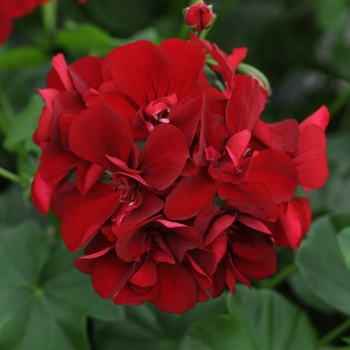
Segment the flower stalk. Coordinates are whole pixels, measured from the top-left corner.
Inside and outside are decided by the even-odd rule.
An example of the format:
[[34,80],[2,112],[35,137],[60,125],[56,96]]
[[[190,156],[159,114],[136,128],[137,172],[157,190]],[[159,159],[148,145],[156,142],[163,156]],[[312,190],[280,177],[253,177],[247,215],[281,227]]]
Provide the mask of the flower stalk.
[[1,167],[0,168],[0,176],[1,176],[11,181],[16,183],[20,183],[22,182],[20,177],[17,175]]
[[267,282],[262,285],[262,288],[271,289],[275,288],[276,287],[282,283],[288,278],[296,272],[297,272],[298,268],[296,264],[295,263],[291,263],[291,264],[287,266],[281,270],[275,275],[268,280]]
[[350,328],[350,318],[349,318],[332,330],[322,338],[320,339],[319,343],[319,347],[328,344],[332,341],[336,339],[348,329]]

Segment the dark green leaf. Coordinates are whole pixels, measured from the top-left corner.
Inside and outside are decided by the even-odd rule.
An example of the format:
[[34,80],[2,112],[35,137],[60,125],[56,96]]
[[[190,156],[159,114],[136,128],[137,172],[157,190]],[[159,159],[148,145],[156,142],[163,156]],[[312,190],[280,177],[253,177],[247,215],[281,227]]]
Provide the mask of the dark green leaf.
[[301,272],[297,272],[290,277],[288,281],[291,288],[296,296],[305,304],[310,307],[323,313],[328,314],[334,312],[333,308],[332,308],[316,295],[314,291],[308,284],[300,273]]
[[214,315],[200,321],[190,328],[180,346],[180,350],[191,350],[195,349],[208,350],[218,350],[216,349],[224,350],[241,349],[258,350],[259,347],[246,324],[241,322],[241,318],[236,315]]
[[337,239],[340,251],[342,255],[344,263],[348,270],[350,270],[350,227],[347,227],[339,232],[337,235]]
[[34,94],[25,109],[20,112],[15,118],[11,120],[9,127],[8,134],[4,141],[4,147],[9,150],[15,150],[17,145],[23,141],[25,153],[26,152],[34,151],[38,152],[38,146],[36,146],[32,140],[32,136],[38,125],[38,120],[42,110],[44,103],[42,99],[39,94]]
[[307,237],[303,242],[296,254],[296,262],[304,279],[314,291],[319,298],[329,305],[341,312],[350,315],[350,271],[346,269],[345,265],[338,246],[336,235],[336,229],[333,222],[339,222],[344,221],[344,216],[335,216],[325,216],[316,220],[311,227]]
[[26,46],[16,48],[12,48],[2,51],[0,55],[0,71],[3,70],[23,68],[41,65],[50,61],[50,57],[40,49],[36,47]]
[[221,313],[227,312],[225,294],[219,298],[212,299],[205,303],[199,303],[192,309],[183,314],[179,315],[171,314],[162,312],[152,305],[148,303],[135,307],[125,307],[125,320],[113,323],[106,323],[98,322],[96,332],[96,341],[98,349],[109,350],[121,349],[136,350],[154,350],[177,349],[179,342],[185,331],[195,322],[206,316]]
[[121,310],[110,302],[102,299],[92,290],[90,278],[78,272],[73,265],[73,257],[61,243],[57,248],[57,242],[48,235],[44,234],[34,222],[28,221],[14,228],[2,229],[0,236],[0,253],[2,260],[0,267],[0,312],[2,316],[0,323],[0,348],[22,350],[30,349],[71,350],[82,350],[90,348],[86,332],[86,317],[91,316],[105,320],[115,320],[121,316]]
[[312,326],[303,312],[276,293],[268,290],[250,290],[245,287],[237,286],[237,296],[228,295],[228,307],[230,315],[222,315],[212,316],[198,322],[192,326],[186,334],[180,348],[181,350],[200,349],[212,350],[221,349],[277,350],[283,350],[306,349],[311,350],[316,348],[317,339]]
[[317,340],[315,332],[305,313],[274,291],[266,290],[250,290],[239,285],[236,296],[230,296],[228,300],[229,310],[232,315],[238,315],[241,320],[240,322],[244,322],[250,329],[258,345],[258,349],[265,350],[282,350],[307,349],[309,350],[316,349]]
[[111,50],[121,45],[140,39],[155,40],[157,35],[154,29],[150,28],[142,31],[127,39],[119,39],[111,37],[109,33],[90,23],[76,24],[72,22],[66,22],[66,28],[58,32],[57,39],[57,45],[60,47],[75,53],[79,54],[83,53],[92,55],[103,56],[107,55]]

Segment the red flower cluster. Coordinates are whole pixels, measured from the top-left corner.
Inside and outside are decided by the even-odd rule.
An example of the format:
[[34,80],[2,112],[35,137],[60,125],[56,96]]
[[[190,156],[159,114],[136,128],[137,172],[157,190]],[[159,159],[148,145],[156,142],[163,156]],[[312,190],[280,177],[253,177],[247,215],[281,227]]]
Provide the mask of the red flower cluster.
[[[50,1],[51,0],[0,0],[0,44],[2,44],[10,35],[12,31],[12,22],[16,19],[24,16],[29,14],[35,10],[39,6]],[[81,3],[83,3],[87,0],[77,0]]]
[[[77,251],[87,243],[82,257],[76,260],[77,269],[92,276],[93,287],[103,298],[112,298],[116,304],[137,305],[149,300],[164,311],[180,313],[192,308],[196,302],[219,296],[227,286],[234,294],[236,280],[250,286],[249,279],[265,279],[276,271],[275,245],[298,247],[309,226],[311,217],[308,199],[293,196],[298,185],[308,188],[320,188],[327,179],[326,141],[324,133],[329,117],[327,109],[322,107],[299,125],[294,119],[266,125],[260,118],[267,97],[257,79],[233,73],[246,54],[246,49],[236,49],[228,56],[216,46],[193,36],[189,42],[169,38],[158,47],[147,41],[138,41],[115,49],[104,59],[85,57],[68,66],[61,53],[53,58],[53,68],[47,77],[47,88],[39,91],[46,103],[33,139],[43,150],[39,168],[32,184],[32,198],[37,208],[44,214],[51,208],[62,221],[62,237],[70,251]],[[224,83],[224,91],[215,88],[215,79],[206,77],[203,71],[216,70]],[[206,68],[206,54],[218,63]]]

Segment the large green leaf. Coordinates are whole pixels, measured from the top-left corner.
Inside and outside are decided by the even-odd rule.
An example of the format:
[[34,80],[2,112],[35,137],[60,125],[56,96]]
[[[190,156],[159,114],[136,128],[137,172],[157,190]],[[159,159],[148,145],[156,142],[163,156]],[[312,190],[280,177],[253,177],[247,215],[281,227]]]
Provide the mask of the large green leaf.
[[39,94],[34,94],[25,109],[20,112],[14,119],[12,119],[9,125],[8,134],[4,141],[4,147],[11,151],[16,150],[16,147],[18,144],[23,142],[23,148],[25,152],[35,151],[38,152],[38,146],[36,146],[32,140],[32,136],[38,125],[38,120],[42,110],[44,103],[42,99]]
[[316,220],[311,227],[307,237],[303,242],[296,255],[296,262],[303,277],[319,298],[329,305],[343,313],[350,315],[350,272],[346,267],[337,242],[336,232],[341,230],[341,225],[349,225],[350,215],[334,215],[332,216],[325,216]]
[[182,343],[181,350],[189,350],[194,348],[211,350],[222,349],[273,350],[316,349],[317,340],[315,332],[306,315],[299,309],[275,292],[267,290],[250,290],[241,286],[237,286],[237,296],[229,296],[228,301],[228,308],[231,315],[222,315],[210,317],[195,324],[187,333]]
[[90,23],[85,23],[77,25],[73,22],[67,22],[66,27],[58,32],[57,39],[57,45],[60,47],[72,52],[80,54],[82,53],[100,56],[106,56],[110,51],[118,46],[140,39],[156,40],[157,35],[156,31],[152,28],[145,29],[128,39],[120,39],[112,37],[109,33]]
[[300,273],[301,272],[296,272],[288,279],[288,283],[295,295],[305,304],[313,309],[325,314],[330,314],[335,312],[334,309],[327,304],[315,294],[315,292],[308,284]]
[[177,349],[179,341],[187,329],[195,322],[208,315],[212,315],[227,312],[225,296],[223,294],[220,298],[212,299],[205,303],[199,303],[192,309],[183,314],[179,315],[171,314],[162,312],[152,305],[148,303],[135,307],[125,307],[125,320],[112,323],[106,323],[98,322],[96,329],[96,341],[98,349],[109,350],[121,349],[134,350],[164,350]]
[[240,318],[233,315],[214,315],[200,321],[190,328],[181,344],[180,349],[185,350],[199,349],[204,350],[218,350],[216,349],[224,350],[241,349],[258,350],[259,347],[246,324],[241,322]]
[[342,255],[344,263],[348,270],[350,270],[350,227],[346,227],[338,233],[337,238],[338,243],[340,251]]
[[0,71],[3,70],[23,68],[41,65],[50,61],[49,56],[40,49],[36,47],[32,46],[23,46],[16,48],[10,48],[2,51],[0,55]]
[[73,265],[73,257],[64,246],[40,230],[36,223],[28,221],[13,228],[2,229],[0,235],[0,254],[1,258],[0,271],[0,348],[11,350],[26,350],[30,349],[43,350],[81,350],[90,349],[89,341],[86,332],[86,317],[90,316],[105,320],[114,320],[122,317],[122,309],[107,301],[102,299],[93,291],[89,277],[78,272]]

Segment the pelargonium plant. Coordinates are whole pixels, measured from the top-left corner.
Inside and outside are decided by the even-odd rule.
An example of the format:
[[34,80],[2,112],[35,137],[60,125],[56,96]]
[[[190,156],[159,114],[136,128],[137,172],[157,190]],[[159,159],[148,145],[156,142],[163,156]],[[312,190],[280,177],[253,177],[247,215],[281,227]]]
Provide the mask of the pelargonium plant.
[[[42,151],[39,167],[32,184],[32,199],[37,209],[44,215],[51,209],[62,222],[62,237],[68,249],[74,253],[84,248],[84,254],[75,261],[75,266],[82,272],[91,276],[94,289],[103,298],[111,298],[115,304],[138,305],[149,301],[165,312],[182,313],[194,307],[196,303],[220,296],[227,287],[235,295],[237,281],[251,288],[251,280],[267,279],[277,271],[276,247],[297,249],[312,223],[309,199],[295,195],[298,186],[308,192],[323,186],[328,176],[325,130],[329,121],[329,112],[324,105],[299,124],[294,118],[267,124],[261,118],[271,92],[267,81],[259,71],[243,63],[248,49],[236,48],[228,55],[215,44],[204,39],[201,33],[211,22],[201,8],[206,6],[202,1],[185,11],[186,22],[195,29],[187,40],[167,39],[158,45],[144,39],[117,47],[104,58],[86,56],[68,65],[63,54],[57,54],[52,60],[52,68],[47,77],[47,87],[38,91],[45,103],[34,138]],[[202,23],[193,23],[198,17]]]

